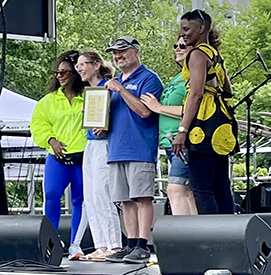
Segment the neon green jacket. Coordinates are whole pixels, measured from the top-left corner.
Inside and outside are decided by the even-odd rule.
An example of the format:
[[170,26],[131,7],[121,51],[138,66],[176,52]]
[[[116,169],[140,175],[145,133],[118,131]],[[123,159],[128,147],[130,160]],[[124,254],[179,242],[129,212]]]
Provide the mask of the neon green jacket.
[[70,103],[62,91],[62,86],[56,91],[45,95],[36,105],[32,115],[32,119],[30,125],[30,130],[35,143],[39,146],[47,149],[49,153],[54,154],[52,147],[48,143],[49,139],[53,137],[67,145],[66,149],[68,153],[82,152],[84,149],[86,141],[86,130],[82,129],[82,119],[83,99],[83,95],[79,95],[73,98],[71,104]]

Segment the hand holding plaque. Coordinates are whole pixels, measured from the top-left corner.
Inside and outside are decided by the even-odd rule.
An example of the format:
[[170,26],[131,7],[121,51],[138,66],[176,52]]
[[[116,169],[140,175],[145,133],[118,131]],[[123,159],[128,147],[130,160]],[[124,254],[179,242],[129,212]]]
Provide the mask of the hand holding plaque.
[[103,87],[85,87],[84,110],[83,119],[83,123],[82,127],[88,129],[97,128],[105,130],[108,130],[109,118],[110,96],[110,94],[108,90]]

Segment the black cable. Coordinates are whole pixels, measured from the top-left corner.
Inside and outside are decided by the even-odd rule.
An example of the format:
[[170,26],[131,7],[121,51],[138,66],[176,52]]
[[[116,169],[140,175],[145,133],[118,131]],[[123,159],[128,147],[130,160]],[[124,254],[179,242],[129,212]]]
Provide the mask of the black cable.
[[62,267],[55,266],[44,263],[41,263],[36,261],[25,259],[18,259],[13,261],[7,262],[0,264],[0,270],[3,271],[38,271],[57,272],[66,272],[67,270]]
[[[55,11],[54,15],[55,29],[55,45],[54,43],[55,48],[54,51],[55,49],[54,55],[55,53],[55,58],[56,60],[58,53],[57,55],[58,47],[58,43],[57,34],[58,36],[57,28],[56,13]],[[56,9],[56,6],[53,8]]]
[[148,267],[148,265],[147,264],[143,264],[141,267],[131,270],[122,274],[123,275],[127,275],[131,273],[136,272],[135,274],[139,271],[143,269]]
[[[0,85],[0,97],[1,95],[4,83],[5,62],[6,56],[6,46],[7,30],[5,12],[4,12],[2,0],[0,0],[0,5],[2,17],[3,30],[2,49],[2,59],[1,66]],[[2,154],[2,149],[0,145],[0,152],[1,156],[0,161],[0,167],[1,171],[0,172],[0,187],[2,195],[1,196],[0,209],[0,213],[3,214],[8,214],[8,210],[7,199],[6,190],[4,184],[4,175],[3,171]],[[1,140],[1,135],[0,138]]]
[[6,48],[7,32],[7,28],[5,12],[3,6],[3,0],[0,0],[0,4],[2,19],[3,30],[2,45],[2,57],[1,68],[0,85],[0,97],[1,95],[2,90],[4,83],[5,68],[6,58]]

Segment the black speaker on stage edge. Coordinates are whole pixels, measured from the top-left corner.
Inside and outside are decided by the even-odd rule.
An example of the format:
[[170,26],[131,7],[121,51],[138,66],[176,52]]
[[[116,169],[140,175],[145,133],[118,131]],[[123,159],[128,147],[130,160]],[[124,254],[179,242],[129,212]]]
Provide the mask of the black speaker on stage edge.
[[8,215],[0,217],[0,261],[9,261],[23,259],[31,260],[55,266],[59,266],[62,260],[63,254],[63,249],[60,240],[56,231],[48,219],[44,216],[24,216]]
[[165,216],[158,219],[154,227],[153,234],[154,247],[158,258],[161,274],[166,275],[180,274],[195,275],[203,275],[206,270],[213,269],[227,269],[231,271],[233,275],[271,275],[271,229],[267,222],[258,215],[252,214],[243,214],[241,215],[210,215],[188,216]]
[[[250,208],[251,212],[249,213],[266,213],[271,212],[271,183],[269,182],[264,182],[260,184],[251,188],[249,192],[250,202]],[[243,209],[246,209],[247,197],[246,195],[241,205]]]

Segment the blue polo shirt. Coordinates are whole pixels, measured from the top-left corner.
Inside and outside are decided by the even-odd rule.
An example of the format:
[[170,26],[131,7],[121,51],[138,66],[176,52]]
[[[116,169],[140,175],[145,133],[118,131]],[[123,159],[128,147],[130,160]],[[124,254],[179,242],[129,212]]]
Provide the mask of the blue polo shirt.
[[[109,137],[99,137],[93,134],[92,131],[93,130],[88,130],[87,133],[87,139],[89,140],[93,140],[93,139],[97,140],[106,139]],[[104,86],[105,82],[106,84],[107,78],[104,78],[96,85],[99,86]]]
[[[111,95],[110,115],[109,136],[109,145],[108,162],[127,161],[134,161],[155,163],[157,159],[158,139],[158,116],[156,113],[152,113],[148,118],[142,118],[129,108],[129,107],[118,93],[113,91]],[[144,65],[140,65],[128,78],[122,81],[122,73],[115,79],[135,96],[139,99],[142,94],[151,93],[159,100],[163,87],[160,79],[157,74],[147,69]]]

